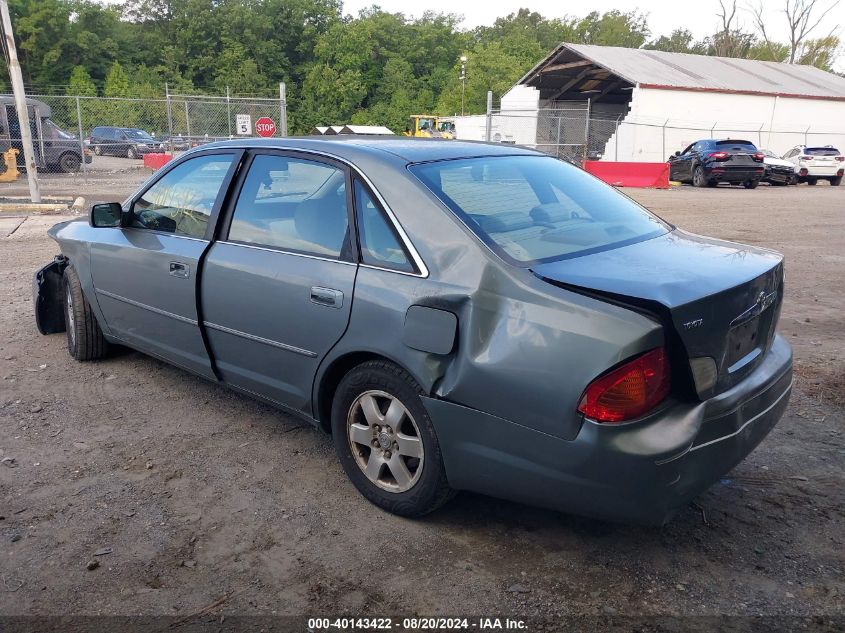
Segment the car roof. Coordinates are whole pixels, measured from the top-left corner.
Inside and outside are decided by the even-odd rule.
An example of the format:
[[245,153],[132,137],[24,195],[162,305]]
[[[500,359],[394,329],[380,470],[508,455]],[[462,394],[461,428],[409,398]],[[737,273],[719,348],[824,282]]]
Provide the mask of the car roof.
[[510,156],[515,155],[546,156],[540,152],[512,145],[471,141],[413,138],[401,136],[389,137],[377,137],[362,135],[337,135],[330,138],[313,136],[261,139],[253,138],[209,143],[196,149],[211,149],[228,147],[262,149],[298,149],[322,152],[353,161],[362,152],[384,158],[388,154],[410,163],[449,159],[488,156]]

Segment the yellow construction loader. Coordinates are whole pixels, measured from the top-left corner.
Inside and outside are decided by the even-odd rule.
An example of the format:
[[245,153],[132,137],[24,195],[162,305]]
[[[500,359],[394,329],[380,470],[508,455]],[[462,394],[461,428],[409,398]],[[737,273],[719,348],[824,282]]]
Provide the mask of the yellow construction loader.
[[411,123],[406,130],[405,135],[411,137],[455,139],[455,127],[453,119],[449,117],[440,117],[436,115],[413,115],[410,117]]

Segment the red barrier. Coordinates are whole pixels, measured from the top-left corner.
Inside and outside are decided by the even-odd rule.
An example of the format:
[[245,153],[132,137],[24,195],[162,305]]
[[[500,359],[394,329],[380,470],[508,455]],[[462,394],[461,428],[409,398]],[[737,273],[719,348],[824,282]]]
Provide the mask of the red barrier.
[[641,187],[669,189],[669,163],[621,162],[599,161],[585,161],[584,166],[585,170],[611,185],[625,187]]
[[143,156],[144,166],[152,170],[156,170],[159,169],[172,159],[174,155],[167,153],[150,153]]

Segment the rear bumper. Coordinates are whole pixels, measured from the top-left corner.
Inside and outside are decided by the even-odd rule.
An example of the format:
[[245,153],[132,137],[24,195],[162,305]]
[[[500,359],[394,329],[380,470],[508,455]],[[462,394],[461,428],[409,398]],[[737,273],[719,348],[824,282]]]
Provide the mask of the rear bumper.
[[806,176],[826,178],[835,177],[840,170],[845,169],[845,164],[841,163],[837,163],[834,165],[827,166],[822,166],[802,164],[800,167],[801,170],[806,170]]
[[728,391],[701,403],[671,403],[642,421],[615,427],[585,421],[578,436],[569,442],[476,410],[435,399],[424,399],[439,439],[449,482],[453,487],[597,518],[660,525],[737,464],[754,449],[780,419],[787,405],[792,385],[792,352],[787,342],[777,335],[764,361],[750,376]]
[[746,167],[730,167],[708,166],[704,168],[705,174],[708,179],[726,182],[738,183],[762,179],[764,175],[764,169],[762,166],[756,167],[752,166]]

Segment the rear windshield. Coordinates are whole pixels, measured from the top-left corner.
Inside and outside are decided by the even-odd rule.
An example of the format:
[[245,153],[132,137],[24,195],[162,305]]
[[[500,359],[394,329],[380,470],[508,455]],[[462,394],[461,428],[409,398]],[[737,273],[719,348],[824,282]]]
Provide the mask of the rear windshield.
[[834,148],[828,147],[822,147],[818,148],[805,148],[802,152],[806,155],[829,156],[836,156],[840,154],[839,150]]
[[738,140],[722,140],[715,143],[720,149],[728,149],[744,151],[755,152],[757,151],[756,145],[748,141]]
[[578,168],[551,157],[531,156],[507,156],[449,160],[411,165],[408,169],[419,179],[500,256],[512,263],[524,266],[582,255],[649,239],[668,232],[670,227],[616,190]]

